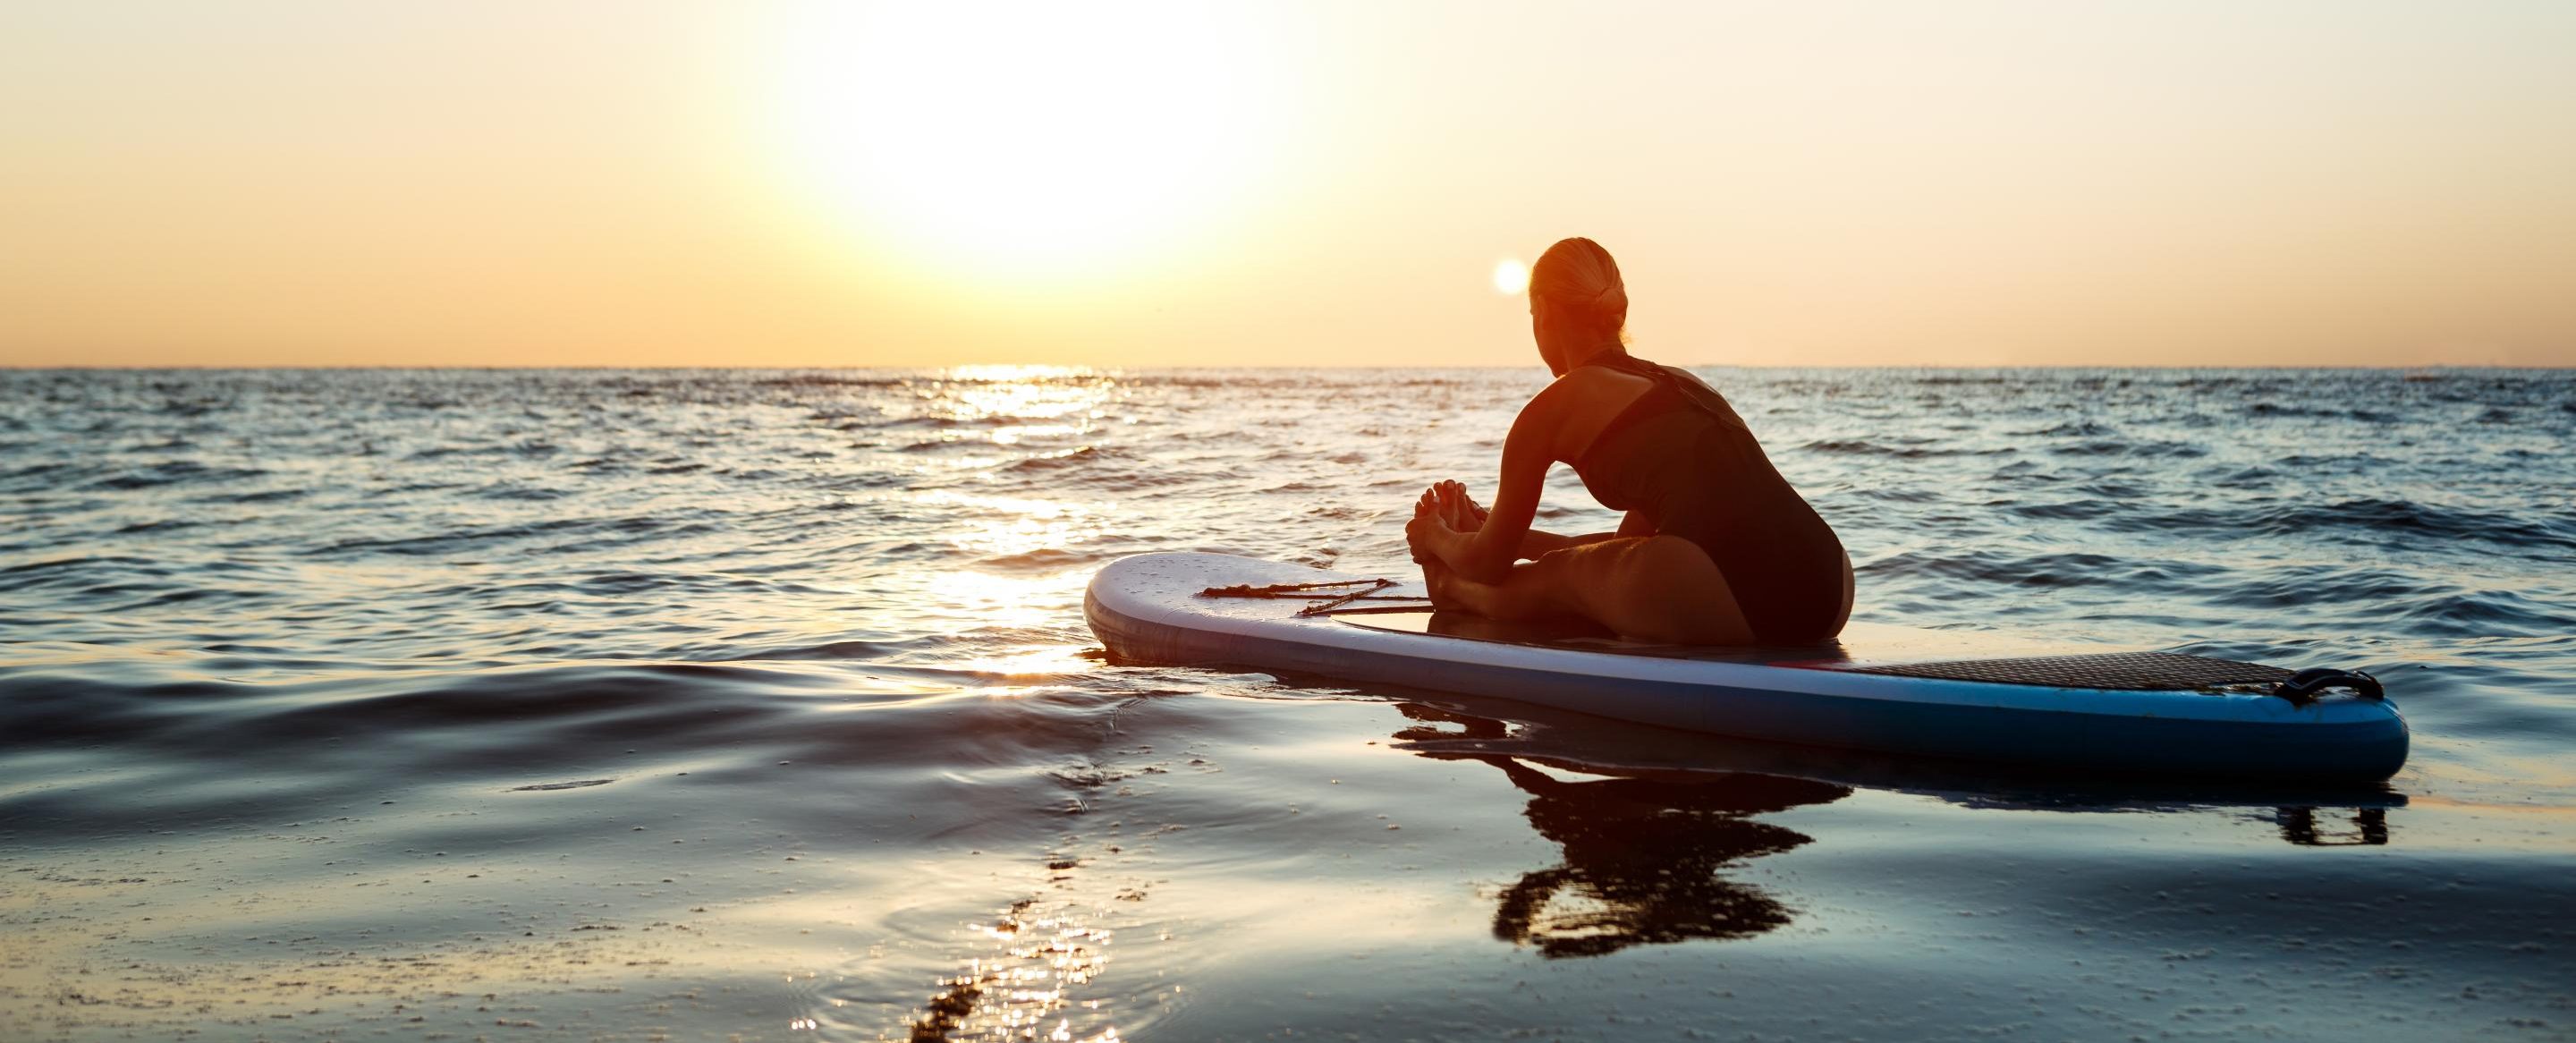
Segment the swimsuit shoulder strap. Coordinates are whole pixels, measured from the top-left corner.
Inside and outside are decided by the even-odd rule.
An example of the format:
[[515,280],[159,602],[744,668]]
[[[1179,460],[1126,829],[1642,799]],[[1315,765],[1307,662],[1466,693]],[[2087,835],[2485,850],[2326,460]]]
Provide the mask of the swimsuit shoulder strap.
[[1678,367],[1667,366],[1630,356],[1623,348],[1614,346],[1586,361],[1583,365],[1596,365],[1649,379],[1674,390],[1690,405],[1729,427],[1745,429],[1746,425],[1723,396],[1696,376]]

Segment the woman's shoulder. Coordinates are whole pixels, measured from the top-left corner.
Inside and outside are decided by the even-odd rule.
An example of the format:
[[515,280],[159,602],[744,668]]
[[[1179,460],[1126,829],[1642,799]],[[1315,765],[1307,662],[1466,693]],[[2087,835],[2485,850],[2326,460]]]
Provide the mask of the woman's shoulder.
[[1601,366],[1581,365],[1554,380],[1525,406],[1514,426],[1515,433],[1547,445],[1558,459],[1571,461],[1618,415],[1656,389],[1657,382],[1644,376]]
[[1600,365],[1585,365],[1570,371],[1561,383],[1572,382],[1567,394],[1590,408],[1608,407],[1615,412],[1654,390],[1660,381],[1641,372],[1625,368]]
[[1616,394],[1622,392],[1630,394],[1650,388],[1656,381],[1641,367],[1636,369],[1589,362],[1571,370],[1555,383],[1567,389],[1567,394],[1582,395],[1594,395],[1606,392]]
[[1583,364],[1558,377],[1532,397],[1522,412],[1525,417],[1533,415],[1560,416],[1569,411],[1579,411],[1609,400],[1633,398],[1638,393],[1651,388],[1653,382],[1643,377],[1600,366]]

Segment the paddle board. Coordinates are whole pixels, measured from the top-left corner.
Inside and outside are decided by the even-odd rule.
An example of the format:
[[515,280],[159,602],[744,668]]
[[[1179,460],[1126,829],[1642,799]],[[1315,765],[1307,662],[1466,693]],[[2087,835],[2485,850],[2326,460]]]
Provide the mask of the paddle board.
[[[2289,671],[2259,664],[1987,634],[1854,624],[1831,645],[1776,649],[1719,649],[1635,644],[1577,627],[1531,628],[1430,611],[1418,578],[1373,577],[1217,553],[1154,553],[1113,561],[1092,579],[1085,598],[1086,621],[1118,661],[1137,664],[1234,666],[1495,697],[1645,724],[1779,742],[2102,771],[2288,777],[2322,781],[2383,780],[2405,762],[2409,732],[2394,703],[2373,688],[2272,695]],[[1302,589],[1243,596],[1283,585]]]

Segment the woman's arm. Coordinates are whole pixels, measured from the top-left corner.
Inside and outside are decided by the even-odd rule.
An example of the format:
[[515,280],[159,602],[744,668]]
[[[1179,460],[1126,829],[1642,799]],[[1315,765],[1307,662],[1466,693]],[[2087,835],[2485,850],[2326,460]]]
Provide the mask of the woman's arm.
[[1516,556],[1521,560],[1533,560],[1548,553],[1604,538],[1598,534],[1569,536],[1532,529],[1524,533]]
[[1615,538],[1618,533],[1596,533],[1569,536],[1532,529],[1524,534],[1519,550],[1518,557],[1523,560],[1533,560],[1548,553],[1568,548]]
[[1625,515],[1619,528],[1613,532],[1568,536],[1549,533],[1533,529],[1524,534],[1520,556],[1524,559],[1533,559],[1552,551],[1619,538],[1655,535],[1656,530],[1652,521],[1638,512],[1631,511]]
[[[1462,482],[1448,480],[1433,486],[1434,499],[1450,527],[1462,532],[1478,531],[1483,527],[1489,512],[1470,496]],[[1520,560],[1533,560],[1553,551],[1614,538],[1625,533],[1603,533],[1567,536],[1531,528],[1524,532],[1516,554]],[[1634,518],[1623,524],[1623,531],[1634,524]]]
[[1530,533],[1546,472],[1555,463],[1555,441],[1562,425],[1561,382],[1536,395],[1517,416],[1503,448],[1500,480],[1494,503],[1482,525],[1471,532],[1461,532],[1442,519],[1439,512],[1418,513],[1415,525],[1424,527],[1423,542],[1447,565],[1469,579],[1492,584],[1505,578]]

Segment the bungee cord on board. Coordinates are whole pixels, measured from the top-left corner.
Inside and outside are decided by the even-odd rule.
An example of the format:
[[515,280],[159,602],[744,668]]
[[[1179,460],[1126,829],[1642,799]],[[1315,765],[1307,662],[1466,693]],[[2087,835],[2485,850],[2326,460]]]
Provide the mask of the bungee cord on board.
[[[1198,593],[1200,597],[1275,599],[1304,599],[1314,602],[1296,613],[1298,617],[1426,611],[1429,599],[1421,597],[1380,595],[1376,592],[1399,584],[1395,579],[1376,579],[1254,586],[1247,584],[1205,588]],[[1405,602],[1400,605],[1343,607],[1354,601],[1384,601]]]

